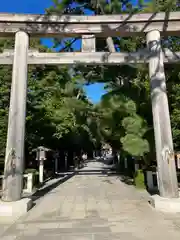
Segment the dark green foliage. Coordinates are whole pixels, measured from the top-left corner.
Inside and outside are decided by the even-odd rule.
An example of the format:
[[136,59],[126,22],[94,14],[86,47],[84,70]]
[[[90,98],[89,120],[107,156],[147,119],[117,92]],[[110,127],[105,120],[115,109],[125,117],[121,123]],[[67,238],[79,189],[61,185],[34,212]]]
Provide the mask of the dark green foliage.
[[[84,93],[82,80],[80,75],[76,73],[73,74],[73,70],[65,66],[30,66],[28,73],[28,83],[27,104],[25,146],[26,150],[26,164],[34,158],[31,154],[32,149],[40,145],[43,145],[55,150],[60,148],[67,149],[78,150],[79,148],[89,150],[96,144],[96,127],[92,124],[96,125],[94,118],[94,106],[89,101]],[[0,69],[0,153],[3,160],[4,158],[5,152],[8,118],[8,112],[10,96],[10,91],[12,68],[7,66],[1,66]],[[38,40],[31,42],[31,47],[40,49],[40,51],[47,51],[47,49],[41,46]],[[2,49],[11,47],[9,41],[0,41],[0,42],[1,51]]]
[[[104,143],[108,143],[116,150],[121,150],[121,154],[125,156],[129,154],[138,157],[143,157],[146,163],[150,163],[154,158],[154,141],[149,79],[148,74],[148,69],[146,65],[128,66],[77,66],[72,67],[64,66],[29,66],[28,81],[27,114],[26,121],[26,151],[27,159],[32,158],[29,155],[33,149],[39,145],[44,145],[53,149],[67,149],[73,152],[81,149],[88,150],[98,146]],[[54,6],[47,10],[47,14],[86,14],[87,11],[93,11],[93,14],[115,14],[124,13],[133,14],[137,12],[154,12],[163,11],[178,10],[177,1],[168,0],[164,1],[139,1],[137,5],[133,6],[132,1],[126,0],[113,0],[109,2],[105,0],[100,1],[90,0],[61,0],[63,1],[54,0]],[[179,69],[179,65],[174,66],[170,65],[165,67],[166,71],[168,91],[174,141],[176,150],[180,148],[180,116],[179,105],[180,87],[179,82],[180,78]],[[7,66],[0,66],[0,154],[3,158],[5,151],[11,79],[11,68]],[[144,37],[125,37],[123,38],[113,38],[113,40],[116,50],[126,51],[130,52],[146,47],[146,42]],[[87,98],[83,88],[84,84],[92,83],[97,81],[105,83],[105,87],[107,91],[99,104],[93,105]],[[54,39],[54,47],[60,46],[60,51],[73,51],[73,44],[78,39]],[[179,51],[180,47],[178,37],[170,37],[162,39],[163,47],[170,47],[172,50]],[[0,40],[0,51],[6,48],[13,48],[14,44],[14,40]],[[108,50],[106,39],[97,39],[97,51]],[[33,40],[30,44],[32,48],[37,48],[43,52],[51,50],[41,46],[39,41]]]
[[[81,72],[87,83],[99,81],[104,82],[108,93],[103,98],[100,104],[96,107],[98,114],[96,119],[99,127],[98,134],[102,142],[108,142],[115,148],[135,156],[143,156],[146,163],[150,163],[154,158],[155,153],[154,146],[154,139],[150,92],[150,88],[147,65],[138,65],[134,67],[130,66],[110,66],[98,67],[100,66],[90,67],[86,66],[82,67],[77,66],[76,70]],[[79,0],[73,1],[69,0],[55,1],[53,7],[47,11],[49,15],[55,12],[58,14],[86,14],[87,10],[91,11],[95,14],[111,14],[124,13],[133,14],[139,12],[151,12],[155,14],[160,11],[165,11],[167,15],[171,11],[179,10],[178,0],[167,0],[163,1],[159,0],[147,1],[140,0],[135,7],[130,0],[114,0],[110,1],[102,0],[103,1],[87,0],[83,1]],[[176,148],[180,147],[179,143],[180,133],[180,125],[178,119],[180,119],[178,109],[178,86],[177,82],[179,74],[179,67],[171,66],[166,68],[167,81],[168,85],[173,134]],[[140,48],[145,48],[146,44],[145,37],[125,37],[121,38],[114,38],[112,39],[117,50],[126,51],[136,51]],[[179,38],[175,37],[167,37],[161,40],[164,47],[169,47],[174,50],[179,50]],[[97,51],[107,50],[107,44],[105,39],[97,39]],[[66,52],[71,46],[68,39],[68,43],[65,42]],[[56,39],[55,44],[61,44],[63,40]],[[73,43],[77,39],[72,39]]]

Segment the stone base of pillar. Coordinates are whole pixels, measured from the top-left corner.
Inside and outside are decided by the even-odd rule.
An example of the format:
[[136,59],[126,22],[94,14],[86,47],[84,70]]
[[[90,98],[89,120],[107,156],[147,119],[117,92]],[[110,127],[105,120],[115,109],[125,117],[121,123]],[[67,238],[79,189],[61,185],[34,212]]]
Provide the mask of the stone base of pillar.
[[22,198],[21,200],[14,202],[2,202],[4,201],[0,200],[0,219],[11,222],[16,220],[20,217],[24,215],[26,213],[31,209],[33,204],[32,200],[28,198]]
[[158,195],[152,195],[150,199],[150,203],[153,207],[159,211],[169,213],[179,213],[180,211],[180,198],[165,198],[161,197]]

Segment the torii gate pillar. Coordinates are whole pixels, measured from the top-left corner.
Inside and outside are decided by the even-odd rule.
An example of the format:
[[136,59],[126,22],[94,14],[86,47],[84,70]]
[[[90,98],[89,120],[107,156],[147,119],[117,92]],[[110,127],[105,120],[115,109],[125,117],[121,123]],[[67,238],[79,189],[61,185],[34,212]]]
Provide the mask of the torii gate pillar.
[[15,36],[15,42],[14,57],[12,77],[11,94],[10,100],[9,115],[8,127],[7,140],[5,162],[4,176],[3,183],[3,192],[2,201],[7,202],[12,202],[17,201],[21,199],[23,184],[24,158],[24,145],[25,129],[26,107],[27,84],[28,54],[29,42],[29,38],[28,34],[22,31],[18,31]]
[[156,154],[158,169],[158,176],[160,196],[166,198],[179,198],[178,187],[174,156],[173,144],[171,128],[168,102],[166,90],[166,85],[164,69],[163,58],[163,54],[161,46],[160,36],[160,32],[156,30],[149,32],[146,37],[147,45],[151,55],[149,61],[149,73],[151,85],[152,110],[153,114],[154,130],[155,140]]

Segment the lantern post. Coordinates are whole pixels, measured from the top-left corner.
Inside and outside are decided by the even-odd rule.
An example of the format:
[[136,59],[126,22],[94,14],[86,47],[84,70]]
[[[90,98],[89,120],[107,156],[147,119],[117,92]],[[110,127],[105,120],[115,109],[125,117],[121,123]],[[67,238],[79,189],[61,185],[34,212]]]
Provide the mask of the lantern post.
[[36,160],[39,161],[39,182],[42,183],[44,182],[44,161],[48,160],[47,159],[47,155],[46,157],[48,151],[49,151],[51,150],[42,146],[40,146],[35,149],[33,150],[36,151]]

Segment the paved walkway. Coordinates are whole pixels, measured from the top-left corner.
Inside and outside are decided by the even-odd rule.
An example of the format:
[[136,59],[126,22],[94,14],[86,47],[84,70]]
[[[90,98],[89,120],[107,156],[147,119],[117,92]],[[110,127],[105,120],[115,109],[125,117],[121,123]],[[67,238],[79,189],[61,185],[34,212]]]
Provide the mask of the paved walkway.
[[[100,174],[92,174],[88,173],[83,175],[75,175],[67,181],[61,184],[50,192],[43,198],[37,204],[29,213],[10,228],[0,239],[3,240],[90,240],[170,240],[180,239],[180,215],[173,215],[158,213],[148,205],[147,199],[147,195],[121,182],[119,178],[115,176],[108,176]],[[89,163],[85,170],[102,168],[102,164],[98,163]]]

